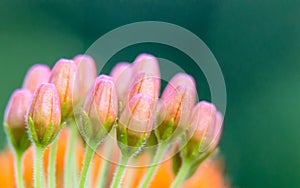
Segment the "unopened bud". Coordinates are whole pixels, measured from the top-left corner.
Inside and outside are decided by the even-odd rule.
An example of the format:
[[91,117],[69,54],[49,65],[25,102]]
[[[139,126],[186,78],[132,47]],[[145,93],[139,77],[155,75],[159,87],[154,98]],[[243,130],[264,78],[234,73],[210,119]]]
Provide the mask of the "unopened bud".
[[142,73],[137,74],[133,80],[128,90],[127,96],[127,100],[124,101],[130,101],[132,97],[136,95],[141,93],[150,97],[151,97],[152,100],[154,104],[153,104],[155,107],[158,99],[160,88],[160,79],[156,77],[149,73],[144,72],[140,72]]
[[217,112],[216,107],[211,103],[205,102],[207,101],[202,101],[197,104],[194,108],[191,118],[191,122],[192,128],[188,130],[188,135],[191,139],[187,146],[188,150],[200,153],[208,153],[212,151],[216,148],[218,143],[220,139],[222,126],[223,122],[223,117],[221,113]]
[[20,89],[15,91],[12,95],[6,108],[4,120],[4,125],[6,129],[9,141],[14,148],[18,151],[22,152],[26,150],[30,145],[30,141],[28,138],[26,130],[26,123],[25,118],[28,106],[30,102],[32,96],[30,91],[26,89]]
[[139,148],[144,144],[151,133],[154,123],[154,111],[153,102],[152,98],[146,95],[142,94],[137,94],[132,98],[126,106],[120,117],[118,124],[117,133],[117,138],[120,143],[124,146],[129,146]]
[[160,70],[159,65],[157,59],[153,56],[149,54],[141,54],[134,60],[133,67],[133,74],[135,75],[141,72],[145,72],[150,74],[154,76],[155,77],[160,78]]
[[55,65],[53,69],[52,70],[50,78],[50,83],[52,83],[56,86],[60,101],[61,107],[61,111],[63,120],[64,120],[72,115],[73,111],[73,107],[76,102],[73,99],[73,94],[75,81],[76,69],[76,65],[73,60],[61,59],[55,64]]
[[74,61],[77,67],[74,89],[73,94],[74,92],[74,101],[76,102],[80,102],[80,104],[85,98],[92,87],[94,83],[97,76],[97,70],[96,65],[94,60],[91,56],[85,55],[78,55],[72,59],[74,60]]
[[60,103],[58,93],[56,88],[53,84],[47,83],[42,83],[37,87],[35,91],[27,112],[27,119],[31,137],[35,144],[43,146],[46,146],[51,143],[61,129],[61,116]]
[[159,127],[157,129],[157,133],[159,138],[164,140],[170,137],[174,132],[177,127],[183,130],[178,130],[178,132],[184,132],[189,126],[189,122],[190,114],[195,102],[196,92],[195,84],[193,80],[190,76],[183,74],[178,74],[174,77],[173,77],[162,94],[161,103],[158,116]]
[[51,72],[49,67],[47,65],[35,64],[37,65],[33,65],[28,71],[25,77],[23,84],[23,88],[27,89],[33,93],[35,89],[40,83],[47,82],[49,81],[50,73]]
[[128,63],[124,62],[120,63],[118,63],[112,70],[110,74],[112,77],[116,85],[117,92],[119,101],[122,101],[124,97],[131,82],[132,74],[132,65]]
[[84,111],[84,117],[88,123],[84,123],[80,129],[84,134],[84,136],[90,139],[95,143],[101,142],[111,129],[115,122],[118,114],[118,103],[116,91],[114,83],[111,77],[104,75],[102,75],[97,78],[95,83],[93,87],[87,97],[85,101],[83,109]]

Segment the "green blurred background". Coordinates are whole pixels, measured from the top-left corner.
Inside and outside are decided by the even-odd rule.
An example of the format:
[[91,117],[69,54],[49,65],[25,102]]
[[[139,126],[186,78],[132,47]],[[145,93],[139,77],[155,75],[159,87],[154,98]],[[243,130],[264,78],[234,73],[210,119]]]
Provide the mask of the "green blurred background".
[[[58,0],[45,1],[38,3],[28,2],[24,3],[0,1],[0,44],[1,64],[0,73],[1,87],[0,113],[4,115],[4,110],[11,93],[17,88],[21,87],[24,75],[30,66],[37,63],[43,63],[52,66],[60,57],[71,58],[78,53],[84,53],[89,46],[103,34],[122,25],[138,21],[152,20],[170,22],[186,28],[197,35],[206,43],[217,59],[222,69],[226,81],[228,102],[226,114],[224,131],[221,143],[221,148],[226,164],[226,174],[234,186],[243,188],[278,187],[300,188],[300,26],[300,1],[283,1],[279,0],[249,1],[236,0],[220,1],[213,0],[183,2],[179,1],[115,1],[100,2],[79,0],[67,0],[60,4]],[[132,61],[136,55],[142,52],[147,52],[173,61],[181,65],[187,64],[191,61],[187,56],[172,48],[166,46],[153,44],[144,44],[129,47],[116,54],[110,61],[112,65],[121,60]],[[210,94],[203,73],[187,70],[190,74],[197,75],[200,98],[209,100]],[[6,145],[5,136],[1,127],[0,134],[0,146],[2,150]]]

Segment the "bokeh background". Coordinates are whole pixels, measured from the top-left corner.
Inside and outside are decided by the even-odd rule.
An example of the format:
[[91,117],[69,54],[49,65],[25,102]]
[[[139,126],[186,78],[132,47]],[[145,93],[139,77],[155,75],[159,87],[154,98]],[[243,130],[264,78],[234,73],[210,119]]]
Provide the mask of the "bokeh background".
[[[108,1],[102,2],[78,0],[45,0],[38,2],[30,1],[26,2],[0,1],[0,8],[0,81],[0,114],[5,114],[4,110],[11,93],[17,88],[21,87],[25,73],[30,66],[37,63],[43,63],[52,66],[60,57],[71,58],[80,53],[84,53],[89,46],[103,34],[115,28],[133,22],[150,20],[170,22],[186,28],[197,35],[206,43],[217,59],[223,72],[227,88],[227,107],[223,137],[220,145],[226,165],[226,175],[234,186],[242,188],[281,187],[300,188],[300,21],[300,1],[263,0],[255,1],[249,0],[245,1],[237,0],[222,1],[210,0],[181,2],[176,0],[170,1],[147,0],[137,1]],[[200,70],[194,70],[190,68],[191,60],[184,54],[177,50],[167,46],[154,44],[143,44],[129,47],[119,52],[111,59],[109,64],[113,65],[119,61],[132,61],[140,52],[147,52],[170,60],[179,64],[189,73],[197,77],[199,95],[201,99],[210,100],[210,93],[205,78]],[[6,148],[5,136],[1,125],[0,134],[0,149]],[[3,123],[3,116],[1,115],[0,120]]]

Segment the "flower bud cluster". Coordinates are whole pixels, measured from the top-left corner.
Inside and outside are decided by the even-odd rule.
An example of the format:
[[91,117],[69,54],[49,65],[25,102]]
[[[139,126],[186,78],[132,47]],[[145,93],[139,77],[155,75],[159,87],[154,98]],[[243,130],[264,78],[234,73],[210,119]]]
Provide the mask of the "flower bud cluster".
[[75,115],[75,110],[80,109],[80,121],[78,126],[84,138],[97,145],[102,142],[115,124],[117,128],[117,138],[120,148],[129,147],[141,148],[145,145],[149,136],[154,134],[158,141],[165,141],[171,138],[177,138],[185,134],[191,139],[187,147],[197,148],[197,152],[211,151],[216,147],[220,137],[223,120],[222,116],[213,104],[203,101],[196,104],[196,84],[192,76],[180,72],[174,76],[163,91],[160,98],[160,70],[158,61],[154,56],[147,54],[141,54],[131,63],[121,62],[112,69],[110,76],[104,75],[97,76],[95,61],[89,55],[79,55],[72,59],[59,59],[52,69],[44,65],[35,65],[29,69],[21,90],[17,90],[12,96],[5,114],[5,126],[9,128],[12,141],[14,145],[20,145],[20,139],[15,136],[25,134],[25,127],[28,126],[29,134],[34,143],[45,146],[52,142],[61,129],[64,122]]

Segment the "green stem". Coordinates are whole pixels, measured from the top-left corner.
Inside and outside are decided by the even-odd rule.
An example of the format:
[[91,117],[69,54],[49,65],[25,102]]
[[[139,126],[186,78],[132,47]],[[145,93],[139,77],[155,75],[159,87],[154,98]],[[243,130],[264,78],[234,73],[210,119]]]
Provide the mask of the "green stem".
[[86,150],[85,157],[81,173],[79,184],[79,188],[84,188],[86,183],[88,171],[89,171],[90,164],[92,159],[94,155],[94,151],[90,146],[86,145]]
[[190,166],[191,168],[191,163],[188,161],[183,160],[182,164],[178,173],[177,174],[175,179],[171,185],[171,188],[180,188],[182,184],[186,179],[187,175],[189,172]]
[[23,152],[15,152],[15,169],[16,183],[18,188],[24,188],[24,184],[22,174],[22,160]]
[[130,168],[128,169],[127,170],[127,176],[128,174],[127,178],[128,177],[124,185],[124,188],[129,188],[133,185],[130,185],[133,183],[134,177],[136,172],[134,168]]
[[50,152],[49,160],[48,173],[49,188],[55,188],[56,186],[56,157],[58,141],[58,138],[57,138],[53,141],[52,146]]
[[[69,128],[70,130],[70,132],[68,140],[67,149],[65,157],[65,162],[64,171],[65,169],[64,178],[64,187],[73,187],[73,185],[76,185],[77,173],[76,149],[77,137],[77,129],[75,124],[71,124]],[[75,173],[75,177],[74,179],[74,175]]]
[[[109,164],[110,164],[109,160],[107,160],[103,158],[102,162],[104,162],[99,165],[101,165],[98,172],[99,174],[97,179],[98,181],[96,186],[94,187],[98,187],[100,188],[105,187],[105,185],[106,181],[109,168]],[[106,146],[109,146],[106,149],[107,155],[104,156],[110,156],[112,152],[111,144]]]
[[35,153],[34,174],[34,187],[37,188],[41,188],[41,186],[42,180],[44,176],[43,175],[43,161],[44,147],[36,146],[35,147]]
[[148,169],[141,182],[139,185],[139,188],[147,188],[150,184],[154,177],[157,170],[158,170],[159,164],[163,158],[168,146],[168,145],[161,143],[157,149],[157,150],[153,159],[151,163],[151,165]]
[[125,172],[126,167],[126,163],[127,164],[130,157],[129,157],[125,155],[121,155],[119,164],[117,169],[116,169],[114,177],[110,186],[110,188],[117,188],[121,187],[122,180]]

